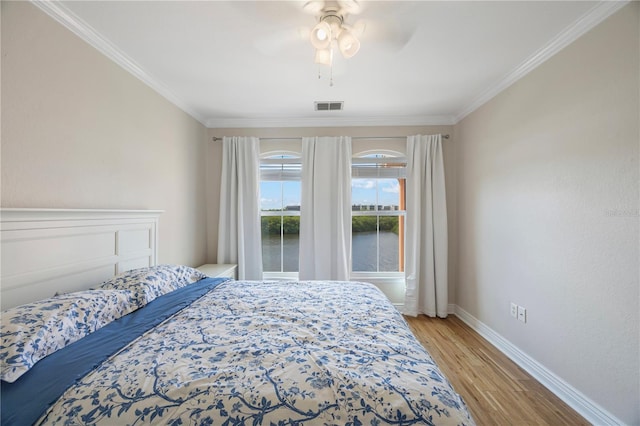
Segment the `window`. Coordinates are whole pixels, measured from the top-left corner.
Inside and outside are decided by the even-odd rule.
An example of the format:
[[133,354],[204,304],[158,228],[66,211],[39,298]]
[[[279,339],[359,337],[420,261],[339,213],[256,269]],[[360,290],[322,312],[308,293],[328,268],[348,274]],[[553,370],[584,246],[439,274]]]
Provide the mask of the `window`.
[[263,268],[266,277],[282,277],[290,273],[297,273],[299,260],[300,189],[300,159],[297,154],[281,153],[276,155],[270,155],[261,160],[261,217]]
[[405,203],[405,162],[403,158],[382,153],[364,155],[353,159],[352,174],[352,273],[396,273],[404,271],[404,225]]
[[[404,270],[405,165],[406,161],[399,153],[376,151],[363,154],[352,159],[352,276],[356,278],[401,277]],[[263,269],[265,278],[296,278],[299,266],[299,239],[301,184],[301,159],[298,153],[288,152],[271,153],[261,159],[261,212]]]

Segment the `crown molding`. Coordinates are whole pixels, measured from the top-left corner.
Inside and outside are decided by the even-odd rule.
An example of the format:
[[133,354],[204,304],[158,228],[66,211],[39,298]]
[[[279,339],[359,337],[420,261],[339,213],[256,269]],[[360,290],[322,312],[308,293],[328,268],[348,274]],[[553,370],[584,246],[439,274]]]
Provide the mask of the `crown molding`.
[[98,32],[59,2],[48,0],[29,0],[29,1],[90,45],[147,85],[176,106],[208,128],[307,127],[401,126],[430,125],[454,125],[540,65],[608,17],[626,5],[631,0],[617,0],[600,2],[571,25],[500,80],[485,90],[457,114],[432,116],[335,117],[271,118],[206,118],[200,115],[156,78],[143,69]]
[[170,102],[191,116],[202,124],[206,126],[206,119],[198,114],[193,109],[174,94],[162,83],[156,78],[147,72],[133,60],[127,56],[107,39],[62,4],[51,0],[30,0],[30,2],[90,45],[144,83],[159,94],[164,97]]
[[454,117],[449,115],[444,115],[440,116],[385,116],[355,117],[310,117],[288,118],[210,118],[206,123],[207,128],[253,128],[298,127],[349,127],[364,126],[368,127],[375,126],[414,126],[437,125],[451,125],[455,124]]
[[151,88],[179,108],[208,128],[304,127],[325,127],[384,126],[437,125],[454,125],[454,117],[446,115],[442,116],[423,116],[371,117],[350,118],[344,117],[280,118],[211,118],[207,119],[196,112],[186,103],[175,95],[165,85],[130,58],[92,27],[59,2],[48,0],[28,0],[59,23]]
[[613,1],[604,1],[597,4],[571,25],[566,28],[555,37],[545,46],[537,51],[499,81],[485,90],[466,107],[454,116],[454,121],[456,124],[468,115],[483,105],[504,90],[546,61],[607,18],[630,2],[630,0],[615,0]]

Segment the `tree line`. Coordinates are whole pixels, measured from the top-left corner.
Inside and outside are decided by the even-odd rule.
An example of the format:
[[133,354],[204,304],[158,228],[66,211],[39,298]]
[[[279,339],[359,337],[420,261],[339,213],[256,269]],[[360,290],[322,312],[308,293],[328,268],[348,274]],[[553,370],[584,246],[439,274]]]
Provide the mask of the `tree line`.
[[[379,227],[380,231],[386,231],[398,234],[398,216],[354,216],[352,219],[352,232],[369,232],[376,231],[377,227],[377,219],[379,219]],[[286,216],[282,217],[278,216],[264,216],[261,218],[262,234],[280,235],[281,218],[282,219],[282,228],[284,234],[299,234],[300,216]]]

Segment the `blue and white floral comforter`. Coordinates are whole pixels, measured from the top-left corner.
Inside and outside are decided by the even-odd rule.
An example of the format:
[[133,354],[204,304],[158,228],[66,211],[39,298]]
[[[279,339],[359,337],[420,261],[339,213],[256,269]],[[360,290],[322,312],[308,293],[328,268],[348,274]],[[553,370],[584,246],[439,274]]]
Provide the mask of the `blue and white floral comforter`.
[[232,425],[250,424],[299,425],[307,424],[348,425],[418,424],[469,425],[473,422],[461,398],[452,388],[423,347],[416,341],[401,316],[380,291],[371,284],[346,282],[253,282],[230,281],[223,283],[188,307],[141,336],[68,389],[38,422],[46,424],[83,424],[130,425],[144,423],[177,425],[196,424]]

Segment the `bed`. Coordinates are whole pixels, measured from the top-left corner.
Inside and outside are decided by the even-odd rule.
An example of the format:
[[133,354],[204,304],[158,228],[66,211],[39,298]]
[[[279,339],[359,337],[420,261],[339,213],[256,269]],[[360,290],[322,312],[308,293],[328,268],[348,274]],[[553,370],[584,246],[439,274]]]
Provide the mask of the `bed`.
[[[199,424],[232,425],[248,424],[301,425],[417,424],[470,425],[474,423],[464,403],[411,332],[400,314],[376,287],[368,283],[328,281],[289,282],[271,281],[238,281],[207,277],[192,268],[178,265],[150,265],[119,270],[115,262],[113,276],[79,289],[42,301],[34,301],[4,310],[2,321],[2,424]],[[23,344],[30,332],[38,344]],[[156,236],[155,225],[140,225]],[[17,318],[11,324],[5,318]]]

